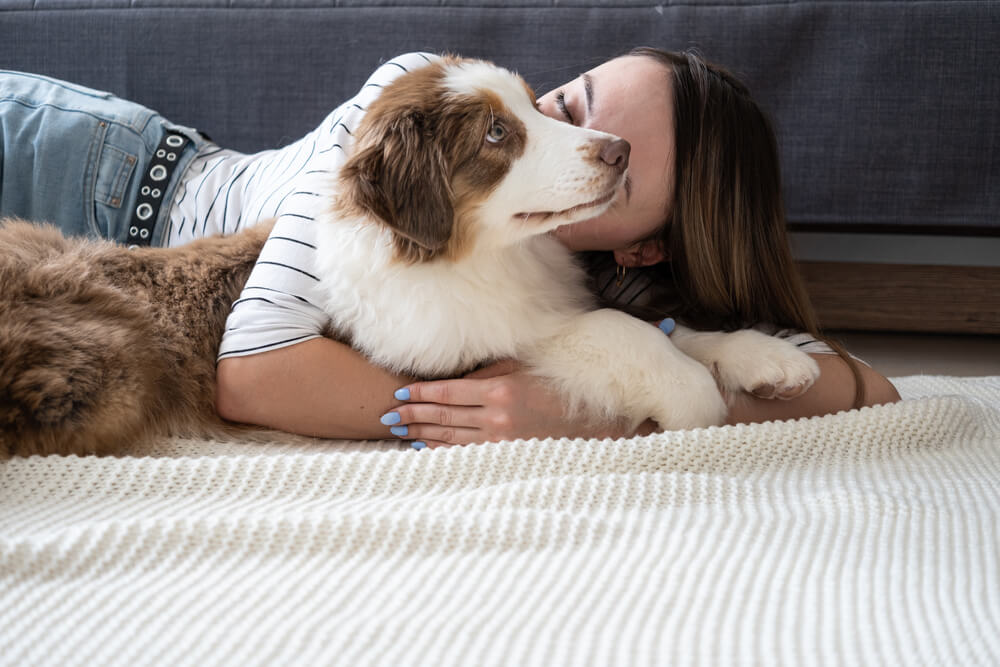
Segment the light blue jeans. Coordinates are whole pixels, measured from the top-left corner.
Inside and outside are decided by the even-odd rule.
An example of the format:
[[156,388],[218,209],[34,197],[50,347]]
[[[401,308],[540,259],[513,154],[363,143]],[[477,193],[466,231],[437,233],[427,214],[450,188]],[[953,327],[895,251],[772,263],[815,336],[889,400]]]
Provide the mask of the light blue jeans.
[[205,140],[195,130],[175,125],[150,109],[105,93],[38,75],[0,70],[0,215],[56,224],[68,235],[125,241],[144,171],[165,131],[179,132],[193,140],[185,148],[165,192],[152,237],[152,245],[162,245],[173,194],[188,164]]

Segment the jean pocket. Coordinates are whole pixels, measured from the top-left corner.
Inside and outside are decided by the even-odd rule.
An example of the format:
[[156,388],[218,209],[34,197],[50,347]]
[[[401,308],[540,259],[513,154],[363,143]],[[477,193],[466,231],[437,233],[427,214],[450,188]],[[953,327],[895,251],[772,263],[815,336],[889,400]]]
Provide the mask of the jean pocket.
[[95,185],[95,202],[101,204],[115,208],[120,208],[125,199],[130,180],[138,160],[137,156],[110,145],[105,145],[102,152]]

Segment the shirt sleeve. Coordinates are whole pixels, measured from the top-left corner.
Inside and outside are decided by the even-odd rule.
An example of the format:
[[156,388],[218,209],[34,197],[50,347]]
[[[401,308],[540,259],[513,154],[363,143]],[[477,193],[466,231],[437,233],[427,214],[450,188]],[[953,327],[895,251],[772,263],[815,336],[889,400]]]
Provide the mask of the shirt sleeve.
[[[786,340],[808,354],[826,354],[837,355],[836,351],[825,342],[816,338],[809,333],[791,329],[783,329],[771,324],[760,324],[752,328],[765,333]],[[867,362],[851,354],[852,358],[861,363],[870,366]]]
[[316,251],[314,222],[323,204],[326,183],[343,163],[344,156],[351,150],[353,135],[367,107],[391,81],[403,73],[435,61],[438,57],[428,53],[407,53],[379,66],[356,96],[330,114],[296,151],[292,158],[280,162],[280,173],[271,177],[275,185],[261,189],[258,219],[276,215],[277,220],[240,296],[233,304],[220,345],[218,359],[256,354],[293,345],[323,336],[331,321],[320,305],[319,278],[314,268]]
[[278,219],[258,259],[238,300],[234,302],[220,346],[218,359],[250,355],[289,346],[322,336],[330,320],[319,306],[318,278],[313,267],[316,249],[310,222],[295,218],[284,217]]

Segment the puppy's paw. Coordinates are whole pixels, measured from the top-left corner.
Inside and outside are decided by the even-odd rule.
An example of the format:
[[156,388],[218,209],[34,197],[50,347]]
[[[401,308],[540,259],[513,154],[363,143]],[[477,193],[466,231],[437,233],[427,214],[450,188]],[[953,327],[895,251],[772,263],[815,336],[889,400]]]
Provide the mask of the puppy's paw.
[[819,367],[811,357],[787,341],[750,330],[730,333],[711,366],[712,372],[725,392],[747,392],[761,398],[789,400],[800,396],[808,390],[819,376]]
[[661,373],[660,378],[671,378],[668,382],[661,381],[655,386],[644,390],[645,395],[653,397],[654,401],[650,408],[650,417],[664,430],[675,430],[705,427],[725,424],[727,415],[728,407],[715,379],[705,366],[691,360],[675,360],[670,369]]

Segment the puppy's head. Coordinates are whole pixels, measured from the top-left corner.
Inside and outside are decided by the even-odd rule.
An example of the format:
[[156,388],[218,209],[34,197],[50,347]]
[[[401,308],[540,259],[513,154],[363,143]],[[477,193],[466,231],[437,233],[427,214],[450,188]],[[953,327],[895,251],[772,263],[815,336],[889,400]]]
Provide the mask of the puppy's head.
[[560,226],[595,217],[608,208],[624,181],[628,160],[629,144],[612,135],[580,128],[549,118],[537,110],[533,93],[519,76],[482,61],[447,58],[397,77],[370,106],[356,134],[356,147],[340,172],[334,208],[335,216],[364,217],[393,230],[398,257],[411,261],[425,261],[439,256],[457,257],[474,248],[500,247]]

